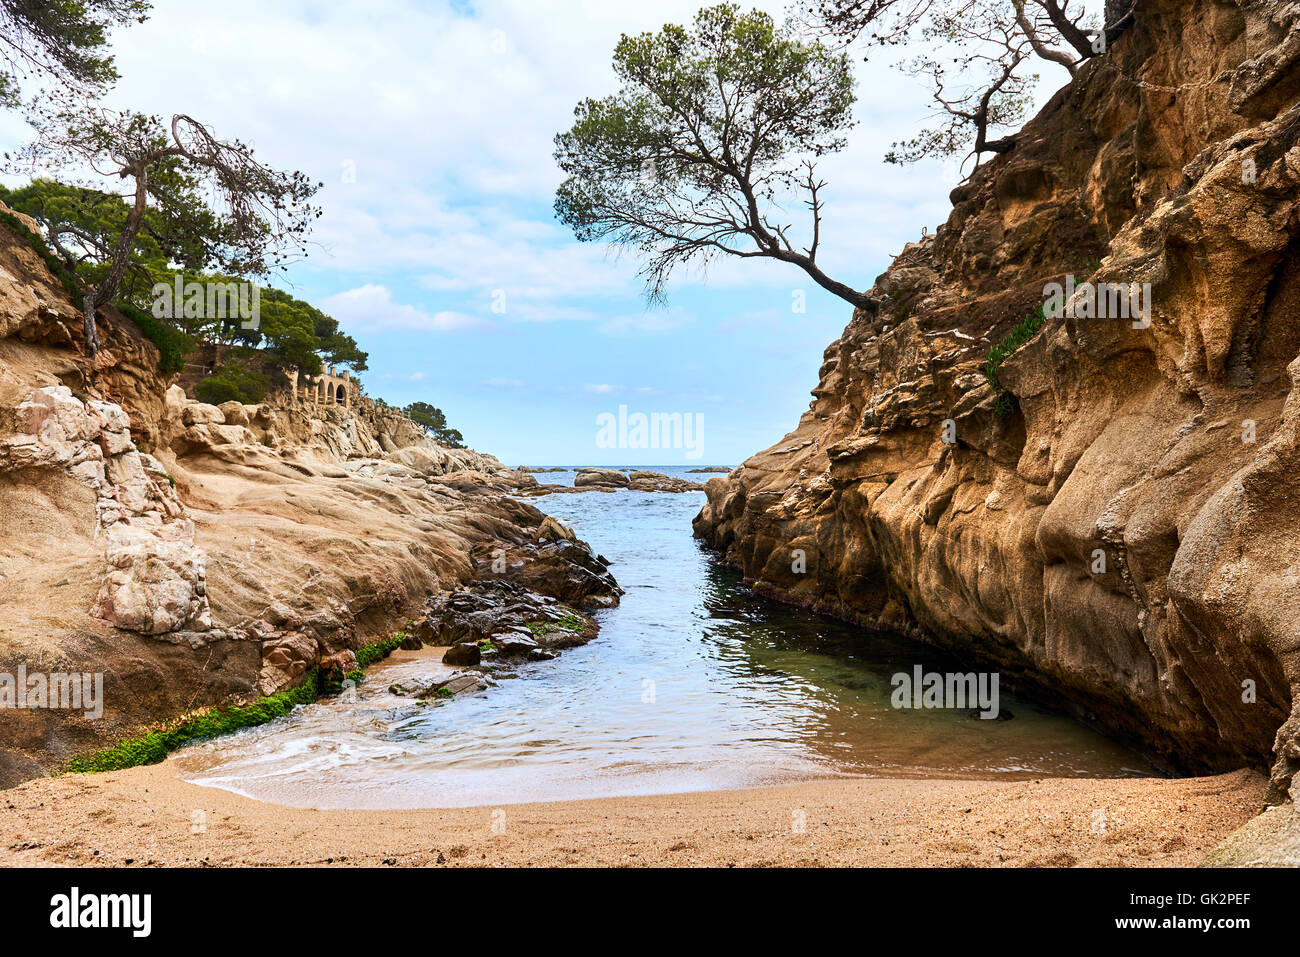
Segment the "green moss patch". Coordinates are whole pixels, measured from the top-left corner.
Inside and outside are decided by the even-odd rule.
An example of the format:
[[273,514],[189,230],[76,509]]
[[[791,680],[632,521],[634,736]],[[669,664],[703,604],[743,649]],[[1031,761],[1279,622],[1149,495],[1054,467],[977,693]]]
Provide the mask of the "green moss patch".
[[[121,770],[136,766],[159,763],[171,752],[191,743],[266,723],[286,715],[296,706],[314,702],[328,686],[318,670],[312,670],[302,685],[264,698],[250,705],[208,709],[196,715],[178,720],[142,735],[124,740],[110,748],[72,759],[65,770],[76,773],[94,773]],[[364,668],[387,657],[400,646],[406,635],[404,631],[393,636],[364,646],[356,652],[358,667],[346,677],[359,682]]]
[[106,772],[162,762],[170,752],[193,742],[262,724],[287,714],[296,706],[314,701],[318,691],[318,674],[313,670],[302,685],[262,699],[251,705],[213,709],[134,738],[129,738],[110,748],[85,756],[74,758],[67,767],[68,771],[79,773]]
[[595,625],[566,605],[560,605],[559,610],[564,612],[564,616],[554,622],[529,622],[524,625],[541,644],[555,646],[582,644],[582,638],[595,637]]
[[402,631],[391,637],[364,646],[356,652],[358,668],[363,669],[376,662],[384,659],[397,649],[407,637],[406,631]]

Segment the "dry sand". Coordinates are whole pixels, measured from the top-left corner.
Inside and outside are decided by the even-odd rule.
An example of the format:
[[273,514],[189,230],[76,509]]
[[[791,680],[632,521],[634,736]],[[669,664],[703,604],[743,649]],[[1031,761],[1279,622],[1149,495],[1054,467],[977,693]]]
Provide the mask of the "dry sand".
[[1247,771],[1195,779],[1157,779],[997,781],[852,779],[821,780],[759,789],[423,811],[322,811],[285,808],[182,782],[168,763],[116,773],[37,780],[0,794],[1,865],[400,865],[495,866],[500,865],[735,866],[807,865],[1032,866],[1173,866],[1198,864],[1210,850],[1259,811],[1267,787],[1263,776]]

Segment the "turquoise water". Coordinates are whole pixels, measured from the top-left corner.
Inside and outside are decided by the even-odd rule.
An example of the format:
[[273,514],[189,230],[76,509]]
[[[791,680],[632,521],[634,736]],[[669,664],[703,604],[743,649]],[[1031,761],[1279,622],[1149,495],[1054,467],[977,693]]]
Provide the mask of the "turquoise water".
[[[622,492],[551,495],[531,501],[574,529],[609,559],[626,594],[620,607],[599,613],[601,637],[550,662],[529,664],[488,692],[436,708],[422,708],[385,691],[396,678],[444,671],[429,655],[401,653],[373,669],[355,701],[324,700],[273,723],[187,749],[173,758],[189,780],[292,806],[374,808],[447,807],[743,787],[837,775],[980,777],[1123,776],[1154,773],[1139,757],[1067,718],[1049,713],[1004,692],[999,704],[1012,720],[978,720],[967,710],[900,710],[890,706],[891,676],[921,664],[926,671],[969,671],[969,667],[921,646],[754,597],[740,586],[738,574],[717,565],[691,537],[691,522],[704,495]],[[543,483],[571,484],[572,472],[538,475]],[[679,467],[653,469],[700,480]]]

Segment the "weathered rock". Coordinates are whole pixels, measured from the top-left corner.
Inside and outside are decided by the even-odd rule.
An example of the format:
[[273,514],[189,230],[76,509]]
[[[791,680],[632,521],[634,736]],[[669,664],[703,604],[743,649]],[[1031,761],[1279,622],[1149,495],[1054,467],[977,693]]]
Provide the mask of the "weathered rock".
[[491,640],[502,658],[507,658],[519,656],[526,656],[539,647],[538,643],[526,629],[505,632],[492,636]]
[[406,678],[390,684],[388,689],[389,693],[405,697],[425,697],[433,690],[436,679],[425,677]]
[[612,607],[618,604],[622,591],[606,564],[594,555],[586,545],[580,541],[560,540],[537,545],[513,546],[509,548],[481,547],[474,552],[478,574],[486,580],[499,580],[517,584],[532,591],[551,596],[581,609]]
[[[1293,67],[1300,7],[1258,2],[1189,4],[1155,0],[1135,6],[1134,24],[1022,130],[1012,151],[985,162],[953,195],[953,214],[933,236],[906,246],[874,291],[888,297],[877,316],[859,311],[825,355],[811,408],[783,441],[706,485],[708,501],[695,526],[759,591],[874,625],[902,629],[990,664],[1177,768],[1212,771],[1272,762],[1274,782],[1284,788],[1300,765],[1300,611],[1292,596],[1300,566],[1300,401],[1300,328],[1293,320],[1300,294],[1300,86]],[[1001,399],[984,377],[989,351],[1069,274],[1078,282],[1150,283],[1150,320],[1054,318],[999,368]]]
[[662,473],[646,471],[634,471],[629,474],[628,488],[633,491],[681,493],[691,491],[699,491],[704,488],[703,484],[672,477]]
[[563,540],[576,541],[577,537],[574,531],[550,516],[546,516],[538,529],[537,536],[537,541],[558,541]]
[[477,672],[465,671],[434,682],[430,690],[424,697],[434,694],[441,694],[441,696],[460,696],[477,693],[488,689],[490,680],[485,676]]
[[301,683],[310,669],[314,667],[319,659],[319,647],[315,638],[301,632],[292,631],[277,634],[262,643],[262,669],[258,679],[258,692],[264,695],[270,695]]
[[620,471],[610,469],[594,468],[583,468],[577,472],[574,481],[574,487],[582,487],[600,485],[619,487],[625,487],[630,483],[627,475]]
[[594,622],[552,598],[507,581],[486,580],[428,600],[425,617],[416,624],[439,636],[439,643],[453,645],[447,655],[455,654],[448,664],[477,664],[480,659],[468,660],[478,653],[480,643],[490,642],[497,659],[527,658],[536,649],[543,646],[553,649],[570,647],[588,642],[599,633]]

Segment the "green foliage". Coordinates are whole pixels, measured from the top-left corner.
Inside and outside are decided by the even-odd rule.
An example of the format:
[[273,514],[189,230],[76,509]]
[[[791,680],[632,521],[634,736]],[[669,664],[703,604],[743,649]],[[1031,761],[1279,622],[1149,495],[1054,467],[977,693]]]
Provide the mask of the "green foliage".
[[[168,238],[169,223],[151,206],[145,213],[145,226],[136,234],[126,273],[121,283],[119,307],[161,351],[160,370],[167,374],[181,371],[185,358],[199,339],[266,350],[274,365],[299,368],[313,375],[323,364],[351,366],[355,371],[365,371],[368,357],[352,337],[342,332],[336,319],[282,291],[263,287],[260,291],[260,322],[258,330],[242,329],[242,319],[235,315],[163,318],[154,316],[155,284],[172,285],[179,274],[182,283],[242,283],[236,276],[173,267],[169,259],[187,240],[184,235]],[[9,190],[0,185],[0,200],[55,230],[74,230],[93,238],[95,246],[108,247],[122,231],[130,209],[119,196],[39,178],[19,189]],[[106,258],[90,256],[71,265],[13,215],[0,212],[0,222],[31,245],[62,284],[73,304],[82,307],[85,286],[93,287],[104,281],[110,264]],[[272,383],[253,383],[245,373],[230,372],[208,387],[213,393],[245,401],[259,401]],[[180,257],[193,260],[197,252]]]
[[[108,272],[107,249],[126,226],[130,210],[128,203],[119,195],[82,186],[67,185],[49,178],[37,178],[24,186],[11,190],[0,188],[0,198],[10,207],[35,219],[52,238],[51,243],[58,252],[58,237],[64,233],[81,235],[95,248],[96,254],[79,258],[59,255],[60,272],[74,283],[70,290],[74,303],[81,305],[81,282],[92,286],[104,280]],[[145,211],[143,227],[135,237],[129,253],[129,265],[117,295],[145,309],[148,304],[145,294],[154,279],[154,272],[164,270],[168,259],[163,240],[167,227],[157,209],[151,208]]]
[[787,238],[789,201],[796,192],[817,220],[821,206],[810,162],[845,145],[843,134],[852,124],[852,76],[848,55],[802,39],[759,10],[744,13],[735,3],[725,3],[699,10],[691,28],[667,23],[660,32],[621,37],[614,52],[613,67],[621,86],[617,94],[578,103],[572,128],[555,136],[555,159],[566,177],[556,193],[555,214],[582,241],[610,241],[633,248],[647,258],[643,271],[650,299],[661,299],[670,271],[689,262],[704,263],[721,254],[769,256],[799,265],[816,278],[816,236],[803,252]]
[[214,709],[169,725],[139,737],[128,739],[110,748],[85,756],[73,758],[66,770],[78,773],[114,771],[136,766],[161,762],[171,752],[187,744],[233,731],[262,724],[288,714],[297,705],[310,703],[317,698],[318,674],[313,670],[302,685],[265,698],[249,706]]
[[267,373],[251,367],[242,359],[232,359],[224,364],[213,373],[199,382],[195,388],[195,395],[201,401],[215,406],[228,401],[237,401],[244,404],[258,404],[265,398],[272,385],[271,378]]
[[428,435],[449,448],[465,448],[463,436],[458,430],[448,428],[445,414],[439,409],[425,402],[415,402],[405,407],[404,412],[410,420],[421,426]]
[[[159,369],[164,374],[176,373],[183,369],[185,357],[194,347],[193,337],[127,302],[119,302],[118,307],[120,312],[137,326],[141,331],[160,351]],[[60,282],[72,303],[78,305],[80,293],[71,271],[65,263],[51,251],[42,237],[32,232],[24,223],[11,213],[0,212],[0,221],[14,236],[27,242],[40,257],[50,271]],[[24,202],[20,195],[0,187],[0,200],[21,209]]]
[[1004,361],[1036,335],[1046,322],[1043,305],[1039,305],[1008,333],[1002,342],[990,349],[985,366],[986,379],[997,395],[994,407],[994,417],[1001,418],[1010,413],[1014,407],[1014,397],[1002,386],[999,376],[999,369]]
[[340,331],[338,321],[313,306],[282,291],[268,288],[262,290],[260,330],[235,330],[234,334],[251,344],[266,348],[281,365],[295,367],[307,374],[317,374],[322,362],[328,365],[347,365],[357,372],[367,369],[367,354],[359,349],[354,339]]
[[105,52],[112,27],[145,20],[150,6],[146,0],[56,0],[52,2],[33,2],[29,0],[2,0],[0,8],[0,106],[17,107],[24,98],[23,80],[34,80],[53,88],[48,94],[43,84],[36,102],[93,96],[102,92],[118,78],[112,58]]
[[97,311],[123,295],[134,299],[159,269],[173,266],[184,272],[215,272],[223,275],[262,276],[284,266],[289,249],[305,255],[306,234],[321,211],[310,202],[322,183],[313,183],[301,172],[284,173],[257,162],[250,147],[238,140],[223,141],[199,121],[180,113],[169,118],[111,109],[88,97],[62,96],[50,108],[33,108],[27,117],[37,134],[14,162],[49,170],[91,171],[116,184],[130,182],[130,202],[110,190],[68,186],[44,178],[13,194],[17,206],[40,223],[47,243],[65,264],[81,294],[86,355],[93,358],[98,350]]
[[195,347],[194,337],[174,327],[164,320],[157,319],[151,314],[124,302],[117,305],[122,315],[131,320],[158,349],[160,354],[159,371],[166,375],[178,373],[184,368],[185,358]]

